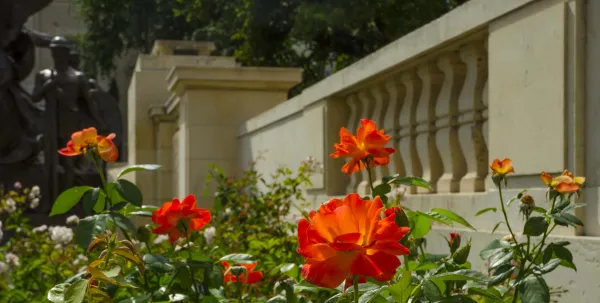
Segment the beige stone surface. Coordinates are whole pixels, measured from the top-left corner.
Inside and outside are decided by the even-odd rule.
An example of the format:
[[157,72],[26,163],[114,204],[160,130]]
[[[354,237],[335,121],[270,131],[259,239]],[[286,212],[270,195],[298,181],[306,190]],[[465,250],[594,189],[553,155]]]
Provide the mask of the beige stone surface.
[[[565,141],[566,132],[565,117],[565,71],[565,28],[566,24],[565,5],[563,1],[544,1],[513,13],[490,24],[489,50],[489,130],[491,139],[489,145],[490,158],[511,158],[518,167],[518,174],[538,174],[543,170],[551,172],[561,172],[565,167],[566,150]],[[527,144],[526,149],[519,143]]]

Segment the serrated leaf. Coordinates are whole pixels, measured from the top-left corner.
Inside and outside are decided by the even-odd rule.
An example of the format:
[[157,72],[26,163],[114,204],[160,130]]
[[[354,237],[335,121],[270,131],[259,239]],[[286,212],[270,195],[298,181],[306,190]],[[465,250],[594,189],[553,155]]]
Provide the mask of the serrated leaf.
[[449,210],[441,208],[435,208],[431,210],[431,212],[435,212],[440,214],[446,217],[455,222],[460,224],[473,230],[477,230],[474,227],[461,216]]
[[423,238],[428,234],[431,229],[431,219],[428,217],[419,213],[413,212],[409,212],[408,216],[410,224],[410,230],[409,235],[415,238]]
[[110,212],[110,215],[114,222],[117,226],[135,236],[137,231],[135,224],[130,220],[126,217],[119,213],[115,212]]
[[51,211],[50,216],[67,213],[69,211],[79,202],[80,202],[82,198],[85,193],[93,188],[89,186],[77,186],[79,187],[74,187],[66,190],[60,194],[54,203]]
[[96,207],[96,204],[100,204],[102,202],[100,201],[99,200],[101,191],[100,188],[93,188],[93,189],[86,191],[81,199],[84,212],[86,215],[90,215],[94,213],[94,212],[98,213],[102,212],[103,208],[98,211],[96,210],[100,207]]
[[481,273],[477,271],[471,270],[458,270],[458,271],[442,273],[430,277],[431,280],[446,281],[485,281],[486,277]]
[[88,280],[86,279],[82,279],[69,286],[66,291],[64,297],[65,303],[80,303],[84,300],[86,292],[88,285]]
[[147,254],[143,256],[143,261],[145,262],[149,269],[155,272],[160,273],[166,273],[171,272],[175,269],[173,265],[169,264],[167,259],[161,256],[149,254]]
[[106,228],[106,223],[108,219],[108,215],[103,214],[96,215],[87,217],[80,220],[74,232],[75,234],[75,238],[77,243],[82,249],[87,250],[94,237],[93,234],[101,234],[105,232]]
[[564,213],[566,213],[581,207],[583,207],[587,205],[584,203],[574,203],[572,204],[571,204],[563,210],[561,211]]
[[551,272],[557,268],[559,266],[562,261],[563,260],[557,259],[552,259],[549,261],[540,268],[539,269],[542,274],[545,274]]
[[549,225],[545,217],[541,217],[535,216],[534,217],[530,217],[525,223],[523,230],[523,234],[531,236],[539,236],[543,234],[547,229]]
[[134,165],[126,168],[120,172],[117,178],[120,178],[125,175],[132,172],[137,171],[151,171],[159,169],[162,166],[155,164],[142,164],[140,165]]
[[477,295],[493,299],[494,300],[502,300],[501,296],[498,294],[496,290],[492,288],[490,289],[484,289],[476,287],[471,287],[469,288],[468,289],[468,293],[471,295]]
[[496,269],[493,274],[489,279],[488,284],[488,286],[494,286],[504,282],[505,280],[511,276],[515,269],[515,267],[510,264],[504,264]]
[[415,186],[424,188],[428,189],[432,189],[431,185],[429,183],[423,179],[418,177],[404,177],[394,176],[394,177],[386,183],[390,184],[394,184],[411,186]]
[[119,179],[115,182],[114,182],[116,190],[117,190],[121,197],[131,204],[138,206],[142,206],[143,201],[143,197],[141,192],[137,186],[129,181],[124,179]]
[[506,264],[512,260],[513,256],[513,252],[511,251],[503,251],[503,252],[493,255],[491,259],[490,260],[489,268],[492,269],[496,268],[502,265]]
[[372,194],[374,198],[375,197],[378,196],[383,197],[387,195],[391,190],[391,186],[388,184],[383,183],[375,187]]
[[235,262],[241,264],[248,264],[255,263],[256,261],[255,257],[249,254],[230,254],[225,256],[224,256],[218,261],[230,261]]
[[486,213],[490,211],[493,211],[495,213],[497,212],[497,208],[493,207],[489,207],[491,208],[486,208],[479,211],[474,215],[477,216],[478,216]]
[[408,301],[413,288],[411,284],[412,280],[411,271],[403,271],[399,281],[392,285],[387,288],[396,302],[404,303]]
[[526,303],[550,303],[550,296],[549,289],[545,281],[542,277],[536,276],[527,276],[523,281],[518,287],[518,289],[520,296],[521,302]]
[[144,264],[145,264],[143,260],[136,254],[127,249],[120,248],[112,249],[112,253],[120,256],[135,264],[138,268],[141,274],[143,275],[145,269]]
[[49,292],[48,291],[47,298],[48,300],[54,303],[63,303],[65,300],[64,295],[65,297],[66,290],[70,287],[71,283],[63,283],[55,285]]

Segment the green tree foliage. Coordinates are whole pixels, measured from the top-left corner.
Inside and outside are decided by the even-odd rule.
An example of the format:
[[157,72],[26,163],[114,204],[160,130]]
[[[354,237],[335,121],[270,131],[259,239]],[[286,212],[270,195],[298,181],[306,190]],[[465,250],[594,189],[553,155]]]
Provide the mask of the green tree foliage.
[[114,59],[130,48],[148,53],[155,39],[197,40],[214,41],[217,46],[216,54],[233,56],[244,65],[265,66],[300,67],[304,69],[304,83],[297,88],[296,92],[335,71],[345,67],[383,46],[431,21],[468,0],[176,0],[77,0],[80,5],[82,16],[89,30],[81,40],[87,70],[108,74],[114,69]]

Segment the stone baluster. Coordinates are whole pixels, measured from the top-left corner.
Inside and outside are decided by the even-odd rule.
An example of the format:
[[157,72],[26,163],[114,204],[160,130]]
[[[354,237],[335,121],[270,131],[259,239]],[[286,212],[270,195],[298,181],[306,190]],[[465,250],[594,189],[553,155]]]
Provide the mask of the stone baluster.
[[433,189],[417,188],[417,193],[431,193],[436,192],[436,185],[443,172],[443,165],[440,154],[436,144],[435,111],[436,103],[443,79],[443,74],[441,74],[433,63],[427,63],[419,67],[418,72],[419,77],[423,83],[421,96],[416,111],[416,150],[418,153],[416,156],[420,161],[422,169],[420,177],[428,181],[432,185]]
[[[361,90],[358,94],[358,99],[360,103],[360,112],[359,125],[356,127],[360,126],[360,119],[369,119],[374,120],[373,118],[375,106],[375,101],[370,91],[366,90]],[[370,195],[371,191],[369,180],[369,173],[365,168],[359,172],[362,176],[361,177],[361,181],[358,185],[357,192],[361,195]]]
[[[346,98],[346,102],[350,110],[350,112],[347,126],[346,127],[350,132],[355,133],[360,123],[360,112],[359,114],[360,107],[360,103],[355,94],[351,94]],[[354,173],[350,175],[350,180],[347,187],[347,193],[357,192],[356,191],[359,183],[361,179],[361,175],[358,173]],[[347,161],[349,159],[344,159]]]
[[[414,71],[404,73],[401,77],[401,82],[405,88],[404,101],[399,116],[399,129],[398,136],[399,140],[398,147],[398,153],[401,160],[402,166],[398,166],[398,174],[401,176],[422,176],[422,168],[417,151],[416,142],[416,111],[421,92],[422,83]],[[409,194],[416,194],[416,187],[408,187],[406,193]]]
[[403,109],[404,100],[406,91],[403,85],[399,82],[397,77],[392,77],[386,81],[384,85],[388,96],[388,106],[385,115],[383,124],[386,135],[392,136],[391,137],[389,146],[396,149],[396,152],[390,156],[390,162],[388,166],[389,174],[391,175],[405,173],[404,164],[400,155],[399,145],[399,134],[400,126],[399,121],[400,117],[400,113]]
[[482,71],[481,77],[484,78],[484,83],[481,96],[481,103],[478,103],[475,107],[476,110],[475,115],[475,125],[473,131],[477,163],[477,171],[476,180],[482,180],[484,186],[481,191],[487,190],[486,185],[488,184],[486,181],[489,171],[489,156],[487,143],[488,142],[488,117],[487,113],[488,105],[488,80],[487,57],[487,39],[484,44],[481,67]]
[[465,67],[456,53],[452,52],[441,56],[437,62],[439,69],[444,73],[444,81],[437,101],[436,112],[437,144],[440,148],[444,171],[437,185],[437,193],[459,192],[460,180],[467,172],[466,167],[466,161],[461,149],[458,137],[458,101],[465,77]]
[[[372,118],[373,121],[376,122],[378,130],[380,129],[384,129],[384,122],[389,102],[389,96],[383,85],[375,85],[370,91],[373,98],[375,102]],[[387,165],[378,166],[373,169],[373,176],[374,186],[381,184],[381,179],[385,176],[389,176],[389,164]],[[390,148],[391,146],[389,143],[388,145]]]
[[460,188],[461,192],[478,192],[485,191],[485,176],[487,173],[487,146],[483,135],[482,122],[477,122],[478,118],[478,112],[481,113],[483,109],[483,92],[487,77],[487,62],[485,56],[485,51],[481,43],[474,43],[464,47],[459,51],[461,59],[465,63],[467,70],[465,81],[459,99],[459,141],[467,163],[467,173],[461,180]]

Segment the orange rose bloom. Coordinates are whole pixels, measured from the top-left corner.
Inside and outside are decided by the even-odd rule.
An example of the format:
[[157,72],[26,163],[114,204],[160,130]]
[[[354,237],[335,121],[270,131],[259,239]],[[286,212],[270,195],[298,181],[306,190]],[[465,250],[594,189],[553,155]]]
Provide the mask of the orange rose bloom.
[[409,254],[410,250],[398,243],[410,230],[406,227],[398,227],[394,220],[396,216],[393,209],[387,210],[382,219],[382,211],[384,207],[379,196],[372,200],[362,200],[358,194],[349,194],[343,200],[333,199],[320,207],[318,212],[312,211],[309,215],[310,220],[303,218],[298,223],[299,254],[305,258],[306,262],[302,269],[302,275],[307,281],[322,287],[334,288],[340,285],[344,280],[348,280],[346,285],[350,285],[354,275],[358,275],[360,281],[365,281],[366,277],[371,277],[379,281],[390,281],[401,263],[397,256]]
[[510,158],[505,158],[504,160],[494,159],[492,163],[490,165],[491,170],[492,168],[493,175],[498,175],[502,176],[506,175],[510,173],[514,173],[514,169],[512,165],[512,160],[508,159]]
[[[151,231],[156,234],[168,234],[170,242],[172,243],[182,237],[187,236],[193,231],[198,231],[208,223],[211,219],[211,214],[207,209],[196,208],[196,201],[194,195],[189,195],[181,202],[177,199],[172,200],[174,201],[164,203],[161,208],[153,212],[152,217],[152,221],[160,226]],[[179,228],[180,223],[183,223],[187,230],[188,235],[182,235],[182,234]]]
[[561,175],[554,178],[549,174],[543,171],[541,175],[541,178],[545,184],[552,188],[556,191],[562,194],[569,193],[573,193],[578,191],[585,182],[585,177],[575,176],[566,169]]
[[334,147],[336,151],[330,155],[333,158],[347,157],[352,159],[341,168],[343,172],[349,175],[366,167],[361,160],[371,156],[370,167],[382,165],[387,165],[390,161],[389,156],[395,152],[395,149],[385,147],[390,140],[390,136],[385,136],[383,129],[378,131],[375,122],[367,119],[361,119],[361,125],[357,132],[357,136],[355,136],[343,126],[339,131],[340,144],[335,144]]
[[238,281],[238,277],[241,283],[246,284],[253,284],[259,281],[263,278],[263,273],[256,271],[255,273],[254,269],[257,265],[257,263],[249,264],[239,264],[247,269],[246,270],[248,276],[246,279],[246,274],[242,273],[237,277],[229,270],[231,266],[230,266],[228,262],[222,262],[222,264],[225,268],[224,272],[224,281],[225,283],[230,281],[234,283]]
[[72,134],[71,138],[66,147],[59,150],[59,154],[66,156],[76,156],[84,154],[88,151],[95,148],[101,158],[107,162],[115,162],[118,157],[118,150],[113,141],[115,134],[112,133],[105,137],[98,135],[96,128],[90,127]]

